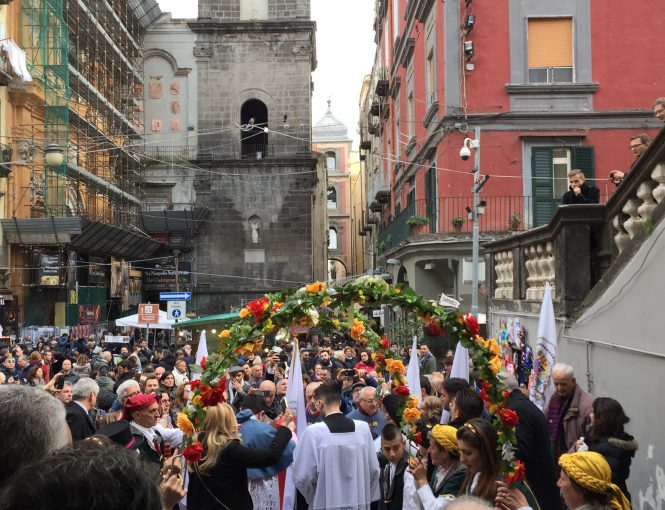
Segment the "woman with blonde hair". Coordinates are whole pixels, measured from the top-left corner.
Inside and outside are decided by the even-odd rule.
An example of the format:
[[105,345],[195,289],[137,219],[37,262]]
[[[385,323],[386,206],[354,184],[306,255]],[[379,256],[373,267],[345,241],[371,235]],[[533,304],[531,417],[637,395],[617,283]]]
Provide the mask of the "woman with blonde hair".
[[80,354],[76,360],[76,363],[72,367],[73,371],[81,377],[89,377],[91,370],[91,364],[88,358],[85,354]]
[[242,445],[235,414],[232,407],[224,402],[207,408],[201,441],[204,447],[204,452],[201,460],[193,465],[188,490],[188,510],[217,510],[221,508],[237,510],[253,510],[253,504],[248,489],[247,468],[264,468],[277,463],[291,438],[294,425],[293,415],[289,411],[285,412],[272,442],[268,448],[250,448]]

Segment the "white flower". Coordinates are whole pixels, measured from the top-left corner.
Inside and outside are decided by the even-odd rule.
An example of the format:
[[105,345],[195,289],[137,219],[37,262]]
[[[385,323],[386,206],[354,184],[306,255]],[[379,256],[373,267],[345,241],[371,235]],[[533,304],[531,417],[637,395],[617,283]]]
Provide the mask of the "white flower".
[[508,462],[512,462],[514,460],[515,454],[515,447],[511,444],[507,443],[502,445],[502,459]]
[[311,320],[314,326],[318,325],[319,319],[319,313],[317,309],[312,307],[305,311],[305,313]]

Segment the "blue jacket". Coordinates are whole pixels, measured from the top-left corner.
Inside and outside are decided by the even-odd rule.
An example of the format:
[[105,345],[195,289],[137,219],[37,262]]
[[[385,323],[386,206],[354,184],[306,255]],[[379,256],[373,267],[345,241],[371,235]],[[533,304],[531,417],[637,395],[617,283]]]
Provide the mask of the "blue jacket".
[[[270,445],[276,433],[276,429],[269,424],[257,420],[251,419],[252,413],[250,409],[245,409],[236,414],[237,422],[241,425],[240,432],[244,446],[255,448],[268,448]],[[264,478],[268,478],[272,477],[292,464],[293,460],[293,452],[295,448],[295,444],[291,441],[284,450],[279,462],[272,466],[265,468],[247,468],[247,475],[249,479]]]

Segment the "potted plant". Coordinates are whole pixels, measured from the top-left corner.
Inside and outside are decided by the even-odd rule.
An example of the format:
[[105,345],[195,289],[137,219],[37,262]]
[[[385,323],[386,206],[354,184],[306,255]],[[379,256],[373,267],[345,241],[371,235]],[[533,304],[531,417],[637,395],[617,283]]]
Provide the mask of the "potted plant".
[[509,226],[512,231],[516,231],[519,230],[519,227],[522,222],[522,219],[520,214],[516,213],[512,213],[509,218]]
[[456,216],[452,218],[451,223],[453,227],[456,232],[461,232],[462,226],[464,223],[464,218],[461,216]]
[[417,215],[412,215],[407,219],[406,223],[411,226],[411,233],[426,233],[426,226],[430,223],[430,219],[426,216],[415,214]]

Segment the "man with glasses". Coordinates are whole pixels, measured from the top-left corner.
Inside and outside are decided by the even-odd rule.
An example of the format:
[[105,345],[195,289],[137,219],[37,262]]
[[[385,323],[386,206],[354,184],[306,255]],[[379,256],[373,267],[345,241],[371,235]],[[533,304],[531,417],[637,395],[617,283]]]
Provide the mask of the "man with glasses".
[[[645,152],[649,145],[650,139],[647,134],[637,134],[630,137],[630,149],[636,158],[631,165],[630,170],[636,164],[642,154]],[[617,186],[621,183],[627,173],[616,170],[610,172],[608,180]]]
[[347,415],[348,418],[366,422],[369,426],[373,439],[377,439],[387,422],[383,413],[380,409],[380,405],[376,398],[376,390],[372,387],[366,387],[360,390],[358,401],[358,408]]
[[0,370],[5,376],[5,380],[6,384],[16,383],[20,383],[20,375],[16,367],[16,359],[10,356],[8,356],[3,359],[2,364]]

